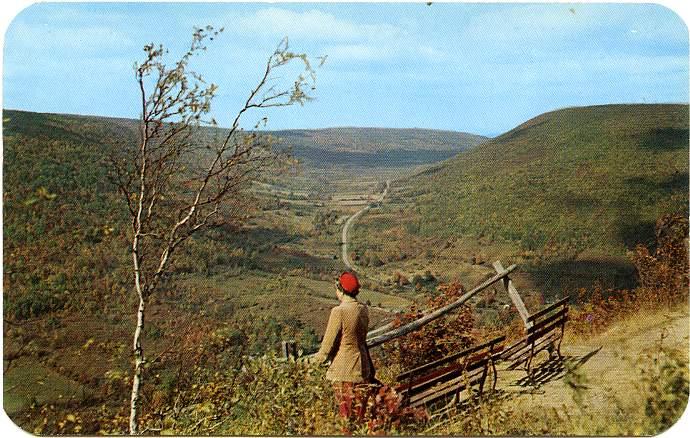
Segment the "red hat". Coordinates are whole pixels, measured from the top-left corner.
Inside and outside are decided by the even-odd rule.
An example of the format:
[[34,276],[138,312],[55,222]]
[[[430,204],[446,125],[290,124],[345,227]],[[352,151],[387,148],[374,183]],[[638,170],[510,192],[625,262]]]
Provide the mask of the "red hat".
[[343,290],[348,294],[352,295],[356,295],[359,291],[360,285],[357,278],[354,273],[349,272],[345,272],[339,277],[339,282]]

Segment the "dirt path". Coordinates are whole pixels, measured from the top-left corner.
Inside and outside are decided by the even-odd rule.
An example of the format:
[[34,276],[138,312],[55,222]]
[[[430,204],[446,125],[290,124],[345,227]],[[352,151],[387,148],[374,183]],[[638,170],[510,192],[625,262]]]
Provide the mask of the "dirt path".
[[640,366],[637,361],[647,353],[652,353],[658,345],[663,333],[663,346],[677,348],[687,352],[689,339],[690,325],[687,309],[671,312],[658,312],[639,315],[629,320],[616,324],[606,332],[587,340],[569,339],[566,333],[562,347],[564,360],[551,366],[543,367],[544,372],[536,386],[529,385],[526,380],[524,370],[510,371],[499,365],[497,388],[502,395],[511,398],[516,406],[527,403],[526,407],[540,407],[563,409],[579,409],[573,399],[573,390],[565,384],[564,377],[568,366],[585,379],[581,382],[585,385],[582,408],[598,412],[613,409],[618,402],[630,402],[634,394],[639,394],[636,385],[640,375]]
[[[342,250],[341,253],[342,260],[348,269],[355,270],[355,266],[349,256],[348,251],[348,235],[355,221],[363,214],[371,208],[371,203],[358,211],[348,218],[342,230],[341,241]],[[386,187],[379,197],[373,202],[382,202],[387,194],[390,187],[390,180],[386,180]]]

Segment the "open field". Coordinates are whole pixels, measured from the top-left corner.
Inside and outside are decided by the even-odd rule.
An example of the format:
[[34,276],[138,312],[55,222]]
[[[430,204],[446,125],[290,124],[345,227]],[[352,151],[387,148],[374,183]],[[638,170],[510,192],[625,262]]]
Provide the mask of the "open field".
[[4,382],[3,403],[5,411],[11,416],[29,408],[32,403],[40,404],[53,403],[67,403],[73,400],[86,399],[92,391],[85,386],[67,378],[52,369],[44,367],[40,362],[26,358],[22,358],[15,363],[13,368],[4,373]]
[[[219,274],[208,278],[199,284],[199,279],[195,277],[181,279],[181,285],[188,289],[197,288],[203,290],[203,295],[208,297],[207,305],[211,309],[224,303],[231,303],[236,309],[234,318],[251,319],[278,315],[295,318],[316,329],[317,334],[323,332],[331,308],[337,305],[332,282],[287,275],[271,275],[264,273],[247,273],[242,275],[234,276]],[[409,299],[368,289],[363,289],[359,296],[360,300],[371,303],[371,326],[376,325],[377,321],[388,317],[389,312],[401,311],[411,304]]]

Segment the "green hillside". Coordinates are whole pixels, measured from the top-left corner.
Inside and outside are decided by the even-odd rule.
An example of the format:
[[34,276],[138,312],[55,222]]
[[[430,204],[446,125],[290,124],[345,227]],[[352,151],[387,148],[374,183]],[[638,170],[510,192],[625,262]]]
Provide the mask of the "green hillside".
[[[632,270],[625,259],[625,252],[639,243],[653,243],[655,221],[664,213],[688,211],[688,105],[654,105],[610,105],[563,109],[541,115],[502,135],[414,176],[394,182],[388,206],[364,219],[353,235],[357,252],[385,262],[381,272],[396,269],[418,270],[426,267],[463,275],[477,274],[477,268],[498,257],[516,262],[552,286],[561,289],[565,277],[576,278],[572,285],[585,286],[601,277],[620,286],[631,286],[634,281]],[[472,265],[463,271],[461,264]]]
[[536,249],[551,240],[559,242],[572,241],[582,248],[598,248],[620,252],[639,242],[651,242],[654,222],[662,213],[687,210],[688,180],[688,105],[610,105],[559,110],[541,115],[481,146],[407,181],[415,187],[415,204],[422,219],[419,224],[420,234],[472,234],[519,241],[525,249]]
[[[135,120],[10,111],[3,111],[3,289],[5,410],[26,430],[37,430],[44,418],[57,419],[72,412],[89,419],[82,432],[96,435],[100,427],[120,431],[126,430],[126,417],[120,414],[128,393],[127,375],[131,370],[132,315],[136,306],[128,242],[129,216],[108,177],[106,160],[112,149],[137,140]],[[170,276],[151,300],[144,335],[147,355],[152,358],[190,339],[212,339],[216,330],[240,330],[247,355],[276,350],[282,340],[295,338],[303,349],[315,349],[331,309],[336,303],[331,282],[342,267],[337,258],[339,229],[336,219],[360,207],[335,200],[328,204],[305,193],[268,193],[255,190],[246,195],[256,198],[246,227],[224,227],[197,234],[177,254]],[[155,361],[144,393],[150,398],[164,379],[167,396],[179,385],[172,372],[184,363],[185,356],[173,355]],[[376,291],[365,285],[361,297],[372,304],[371,325],[388,316],[389,310],[408,306],[409,298]],[[270,177],[287,182],[299,177],[283,174]],[[199,141],[219,132],[210,130],[200,133]],[[378,181],[374,179],[360,188],[366,193]],[[52,414],[41,409],[52,405]],[[52,431],[65,431],[54,425]]]
[[[107,175],[107,159],[112,149],[137,140],[136,120],[5,110],[3,114],[3,167],[4,317],[19,321],[54,318],[58,312],[117,313],[132,303],[130,263],[128,243],[129,219],[120,197]],[[222,306],[221,316],[228,317],[228,310],[253,293],[255,297],[246,299],[257,313],[269,314],[272,307],[255,303],[262,300],[270,302],[281,289],[299,284],[300,276],[317,281],[301,288],[314,292],[302,308],[289,308],[276,318],[293,317],[318,304],[324,310],[299,322],[318,329],[328,315],[326,306],[333,297],[319,290],[331,291],[330,281],[341,264],[336,258],[339,226],[334,222],[326,226],[318,222],[326,214],[337,218],[336,206],[323,207],[323,199],[313,203],[306,194],[280,195],[286,198],[303,198],[293,204],[291,199],[276,200],[279,195],[255,191],[253,218],[244,228],[213,230],[198,235],[179,253],[173,270],[186,278],[178,284],[174,278],[168,286],[169,301],[176,303],[175,313],[194,309],[214,291],[201,286],[218,280],[220,299],[231,302]],[[400,305],[406,301],[368,291],[374,303]],[[270,293],[260,288],[272,277],[286,272],[292,274],[267,287]],[[232,287],[249,278],[252,288]],[[188,284],[193,293],[185,295],[181,285]],[[275,179],[292,180],[290,175],[271,176]],[[200,137],[218,133],[208,129]],[[345,207],[345,212],[357,207]]]

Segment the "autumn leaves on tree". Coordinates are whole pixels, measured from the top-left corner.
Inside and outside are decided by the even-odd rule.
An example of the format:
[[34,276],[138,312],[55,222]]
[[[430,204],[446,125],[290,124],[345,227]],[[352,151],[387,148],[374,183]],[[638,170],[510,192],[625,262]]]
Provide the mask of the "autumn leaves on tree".
[[[271,150],[270,138],[254,131],[246,132],[239,127],[242,117],[247,111],[303,104],[311,99],[310,92],[314,89],[315,75],[306,55],[289,51],[287,38],[283,40],[269,57],[259,81],[233,119],[229,129],[215,131],[217,135],[207,138],[199,134],[202,126],[217,126],[216,120],[210,116],[212,101],[218,89],[217,85],[206,83],[201,75],[190,68],[192,58],[207,50],[206,44],[216,38],[223,30],[208,26],[194,31],[191,45],[180,59],[170,64],[165,60],[169,52],[161,45],[148,44],[144,47],[145,57],[142,63],[135,65],[135,76],[140,96],[140,128],[138,145],[122,145],[110,159],[111,172],[131,218],[131,234],[132,274],[138,299],[137,322],[133,338],[134,374],[131,397],[130,434],[140,433],[139,417],[141,406],[140,390],[145,367],[145,356],[141,338],[144,327],[147,301],[160,285],[166,274],[176,251],[184,242],[201,229],[241,222],[247,218],[248,201],[243,191],[253,179],[282,160],[282,155]],[[276,72],[293,63],[299,63],[304,68],[292,82],[286,83],[276,78]]]

